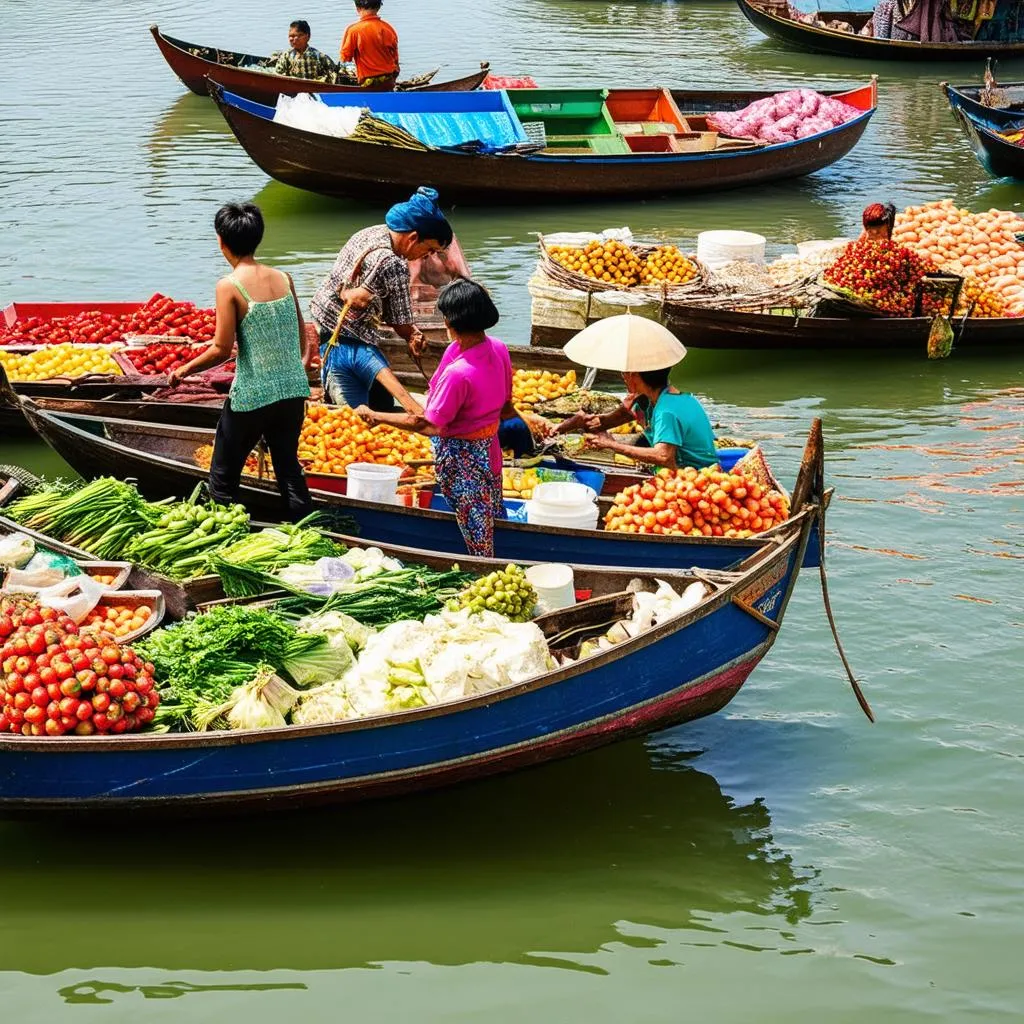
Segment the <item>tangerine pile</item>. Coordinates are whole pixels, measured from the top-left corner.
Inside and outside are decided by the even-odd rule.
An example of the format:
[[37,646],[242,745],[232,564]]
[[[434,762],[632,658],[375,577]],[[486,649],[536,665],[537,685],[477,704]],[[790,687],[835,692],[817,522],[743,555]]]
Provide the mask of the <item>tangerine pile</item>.
[[554,245],[546,249],[553,260],[570,271],[601,281],[631,288],[640,282],[643,269],[643,263],[632,249],[620,241],[612,240],[602,242],[594,240],[582,248]]
[[548,371],[519,369],[515,371],[512,384],[512,399],[514,405],[524,411],[531,412],[536,404],[564,396],[576,388],[576,370],[569,370],[563,375]]
[[428,437],[384,425],[371,427],[348,406],[330,406],[311,403],[308,407],[299,442],[299,457],[310,472],[328,474],[343,474],[351,463],[359,462],[402,466],[410,460],[432,459],[432,450]]
[[702,469],[687,468],[674,471],[663,469],[646,482],[631,485],[615,496],[612,507],[605,517],[605,529],[609,531],[714,537],[745,538],[770,529],[789,516],[788,500],[778,491],[766,488],[751,477],[708,468]]
[[674,284],[686,284],[697,276],[697,266],[674,245],[665,244],[659,246],[647,256],[641,272],[640,283],[647,284],[666,282]]

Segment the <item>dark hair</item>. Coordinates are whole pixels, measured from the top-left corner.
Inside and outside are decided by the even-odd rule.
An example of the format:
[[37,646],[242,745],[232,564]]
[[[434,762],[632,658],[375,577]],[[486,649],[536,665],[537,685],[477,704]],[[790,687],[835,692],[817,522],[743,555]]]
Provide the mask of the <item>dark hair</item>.
[[421,241],[431,240],[437,242],[442,248],[446,248],[452,243],[454,235],[450,223],[442,217],[435,219],[431,219],[429,223],[425,223],[414,230]]
[[437,302],[437,310],[443,317],[446,323],[456,332],[480,332],[488,330],[498,322],[500,315],[488,292],[480,284],[465,278],[457,278],[441,290]]
[[301,19],[290,22],[289,28],[297,29],[300,33],[308,36],[311,35],[311,30],[308,21]]
[[653,370],[639,371],[638,375],[645,385],[653,389],[663,389],[668,385],[671,367]]
[[862,222],[864,227],[868,227],[884,225],[890,226],[894,224],[896,213],[895,205],[891,203],[873,203],[865,208],[862,215]]
[[382,5],[382,0],[355,0],[356,9],[379,10]]
[[259,207],[252,203],[229,203],[219,209],[214,219],[215,231],[233,255],[240,257],[250,256],[255,252],[262,240],[264,233],[264,220]]

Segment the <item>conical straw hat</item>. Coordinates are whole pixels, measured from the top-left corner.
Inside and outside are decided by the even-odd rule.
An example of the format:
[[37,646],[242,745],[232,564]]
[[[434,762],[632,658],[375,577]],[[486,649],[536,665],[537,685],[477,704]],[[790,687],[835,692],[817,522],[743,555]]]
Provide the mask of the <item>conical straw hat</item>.
[[569,358],[580,365],[607,370],[638,372],[672,367],[686,356],[686,347],[669,331],[656,321],[626,313],[597,321],[573,337],[565,346],[564,351]]

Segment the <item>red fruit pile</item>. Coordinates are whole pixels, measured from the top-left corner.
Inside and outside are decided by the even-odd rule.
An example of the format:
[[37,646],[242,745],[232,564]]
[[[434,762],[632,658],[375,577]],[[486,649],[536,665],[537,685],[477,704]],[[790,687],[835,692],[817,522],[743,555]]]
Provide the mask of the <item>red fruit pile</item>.
[[186,337],[197,342],[209,343],[213,339],[215,331],[215,311],[211,309],[201,309],[191,302],[177,302],[158,293],[136,312],[123,318],[123,333],[148,334],[162,334],[177,337]]
[[51,318],[29,317],[15,322],[11,327],[3,330],[0,340],[3,345],[52,345],[68,343],[77,344],[109,343],[119,341],[122,336],[121,318],[112,314],[95,311],[85,311],[69,316]]
[[208,343],[213,340],[215,329],[215,310],[202,309],[190,302],[177,302],[159,293],[133,313],[121,315],[97,311],[84,311],[67,316],[50,318],[30,317],[17,320],[9,327],[0,324],[0,345],[46,345],[66,343],[89,344],[118,342],[127,334],[158,334],[187,338],[199,343]]
[[81,632],[73,620],[56,611],[20,598],[4,597],[0,603],[0,731],[30,736],[117,734],[136,731],[152,721],[160,701],[153,676],[153,665],[143,662],[131,648],[121,646],[105,633]]
[[892,241],[863,239],[852,243],[846,247],[836,261],[824,271],[823,279],[826,283],[840,290],[849,297],[871,306],[878,311],[893,316],[912,316],[914,311],[917,287],[925,273],[936,269],[932,263],[907,248]]
[[[141,348],[130,348],[125,350],[123,354],[132,364],[138,373],[148,376],[166,374],[184,365],[206,350],[208,346],[204,345],[192,346],[180,343],[151,344]],[[216,367],[218,372],[233,372],[235,368],[234,360]]]
[[605,529],[609,531],[715,537],[746,538],[769,529],[789,516],[788,500],[778,491],[766,488],[750,477],[716,470],[687,468],[680,470],[662,470],[647,482],[631,485],[618,494],[605,518]]

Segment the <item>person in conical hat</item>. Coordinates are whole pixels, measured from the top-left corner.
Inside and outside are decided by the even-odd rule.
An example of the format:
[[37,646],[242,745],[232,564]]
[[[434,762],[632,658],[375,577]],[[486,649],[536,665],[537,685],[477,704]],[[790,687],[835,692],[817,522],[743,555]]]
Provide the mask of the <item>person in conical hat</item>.
[[[718,458],[712,425],[701,403],[692,393],[682,392],[670,383],[671,370],[685,354],[685,348],[675,343],[675,353],[665,346],[663,336],[668,334],[660,327],[645,323],[646,332],[636,332],[638,318],[615,318],[624,320],[618,353],[609,344],[610,331],[605,330],[599,341],[595,332],[601,322],[586,329],[595,337],[595,360],[588,365],[598,365],[597,353],[611,363],[607,368],[637,365],[645,368],[620,370],[627,394],[620,407],[602,416],[581,412],[560,423],[554,433],[585,432],[587,447],[627,455],[637,462],[659,468],[702,468],[717,464]],[[633,422],[640,424],[642,444],[632,444],[609,433],[610,429]],[[585,346],[577,345],[573,358],[585,358]],[[569,352],[586,332],[582,332],[566,346]]]

